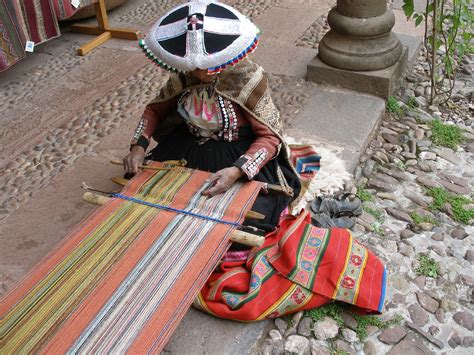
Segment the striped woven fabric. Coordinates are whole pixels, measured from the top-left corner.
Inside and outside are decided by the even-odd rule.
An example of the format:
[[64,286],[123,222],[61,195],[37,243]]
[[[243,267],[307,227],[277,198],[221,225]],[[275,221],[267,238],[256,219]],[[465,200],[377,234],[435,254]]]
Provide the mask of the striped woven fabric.
[[[127,351],[140,353],[160,351],[230,244],[229,239],[233,226],[171,212],[120,199],[113,199],[110,203],[100,208],[77,227],[62,244],[35,268],[2,302],[0,308],[0,353],[8,354],[38,352],[45,353],[121,353]],[[209,199],[199,193],[207,187],[208,173],[189,169],[174,169],[155,172],[145,171],[135,177],[122,193],[148,202],[162,204],[229,221],[240,223],[252,205],[261,187],[258,183],[237,184],[224,194]]]
[[80,2],[80,6],[77,8],[73,7],[71,3],[71,0],[53,0],[53,2],[57,17],[59,20],[63,20],[67,19],[71,17],[81,8],[92,4],[98,1],[99,0],[81,0]]
[[23,17],[26,25],[27,35],[30,41],[32,41],[36,44],[38,44],[59,36],[60,32],[58,23],[52,2],[51,0],[24,0],[21,1]]
[[312,180],[317,172],[320,168],[320,162],[321,158],[314,149],[314,147],[310,145],[290,145],[290,160],[293,165],[303,181],[307,181]]
[[24,50],[26,42],[26,38],[24,32],[21,12],[18,0],[10,1],[12,0],[0,0],[0,72],[12,65],[23,58],[25,54]]
[[354,306],[356,311],[363,313],[381,313],[384,304],[386,283],[386,272],[383,263],[366,248],[355,240],[348,229],[323,229],[312,226],[308,211],[304,211],[296,217],[288,215],[283,218],[278,229],[267,236],[263,246],[252,249],[246,261],[224,260],[209,279],[193,305],[198,308],[218,317],[244,321],[252,321],[278,317],[292,313],[321,306],[334,300],[342,301]]
[[98,0],[81,0],[80,6],[76,9],[71,4],[71,0],[0,0],[0,72],[5,70],[17,62],[25,57],[25,45],[27,40],[33,41],[37,45],[60,36],[60,31],[58,21],[66,19],[70,17],[82,7],[89,5]]

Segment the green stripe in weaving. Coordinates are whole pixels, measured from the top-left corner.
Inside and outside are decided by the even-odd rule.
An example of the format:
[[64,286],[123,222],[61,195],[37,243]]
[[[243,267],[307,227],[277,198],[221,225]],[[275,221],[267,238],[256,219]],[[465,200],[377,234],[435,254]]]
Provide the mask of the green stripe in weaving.
[[299,241],[298,248],[296,253],[296,257],[295,264],[291,271],[289,273],[287,277],[292,280],[296,275],[299,270],[299,267],[301,258],[302,250],[306,244],[307,240],[310,235],[311,229],[312,226],[310,224],[306,224],[302,235]]
[[320,265],[321,261],[325,254],[329,243],[329,236],[330,230],[326,230],[325,233],[321,247],[317,256],[317,261],[315,266],[313,269],[310,280],[311,280],[309,284],[309,289],[313,290],[314,284],[316,280],[316,275]]

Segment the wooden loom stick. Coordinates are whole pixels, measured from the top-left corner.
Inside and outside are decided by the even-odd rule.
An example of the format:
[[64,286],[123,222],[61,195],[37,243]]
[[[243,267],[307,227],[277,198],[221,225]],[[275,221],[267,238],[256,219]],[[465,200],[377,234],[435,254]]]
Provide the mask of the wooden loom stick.
[[[262,214],[254,211],[248,211],[246,214],[246,218],[250,218],[254,219],[261,220],[265,219],[265,215]],[[130,181],[126,179],[121,177],[114,177],[110,179],[112,180],[111,181],[121,186],[126,186],[126,184]]]
[[[280,185],[264,183],[262,188],[270,193],[287,195],[288,196],[293,197],[293,191],[288,191],[281,186]],[[182,167],[182,165],[178,165],[182,161],[170,161],[168,162],[163,162],[165,163],[172,164],[174,163],[178,166],[174,167],[154,167],[143,165],[139,165],[138,167],[139,169],[152,170],[168,170],[176,168]],[[110,162],[114,165],[119,165],[123,166],[123,162],[116,160],[110,160]]]
[[[179,168],[179,166],[167,167],[155,167],[143,165],[139,165],[138,167],[139,169],[150,170],[156,170],[154,171],[163,170],[171,170],[177,168]],[[118,165],[123,166],[123,162],[116,160],[110,160],[110,164],[111,163],[114,165]]]
[[[234,230],[232,235],[230,238],[231,241],[250,246],[255,246],[259,247],[263,244],[265,239],[264,237],[238,230]],[[89,203],[102,206],[106,204],[112,200],[112,198],[95,194],[90,192],[85,192],[83,196],[83,200]]]

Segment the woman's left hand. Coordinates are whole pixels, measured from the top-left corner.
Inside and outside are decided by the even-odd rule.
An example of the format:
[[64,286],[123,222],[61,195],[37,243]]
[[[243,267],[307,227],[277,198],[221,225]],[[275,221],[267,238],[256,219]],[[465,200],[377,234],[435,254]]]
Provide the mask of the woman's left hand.
[[218,171],[210,176],[208,180],[212,185],[206,190],[202,192],[203,195],[210,196],[214,196],[220,193],[227,191],[235,182],[239,178],[245,174],[237,167],[233,166]]

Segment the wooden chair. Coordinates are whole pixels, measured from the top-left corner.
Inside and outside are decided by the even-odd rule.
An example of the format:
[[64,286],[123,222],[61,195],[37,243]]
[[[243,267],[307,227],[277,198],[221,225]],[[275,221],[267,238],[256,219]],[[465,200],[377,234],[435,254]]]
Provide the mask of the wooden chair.
[[78,55],[83,56],[108,40],[112,38],[117,38],[131,40],[138,40],[140,37],[140,31],[130,29],[114,28],[109,27],[108,18],[105,5],[104,0],[99,0],[94,4],[98,25],[93,25],[75,24],[71,26],[71,31],[91,35],[98,36],[78,49]]

